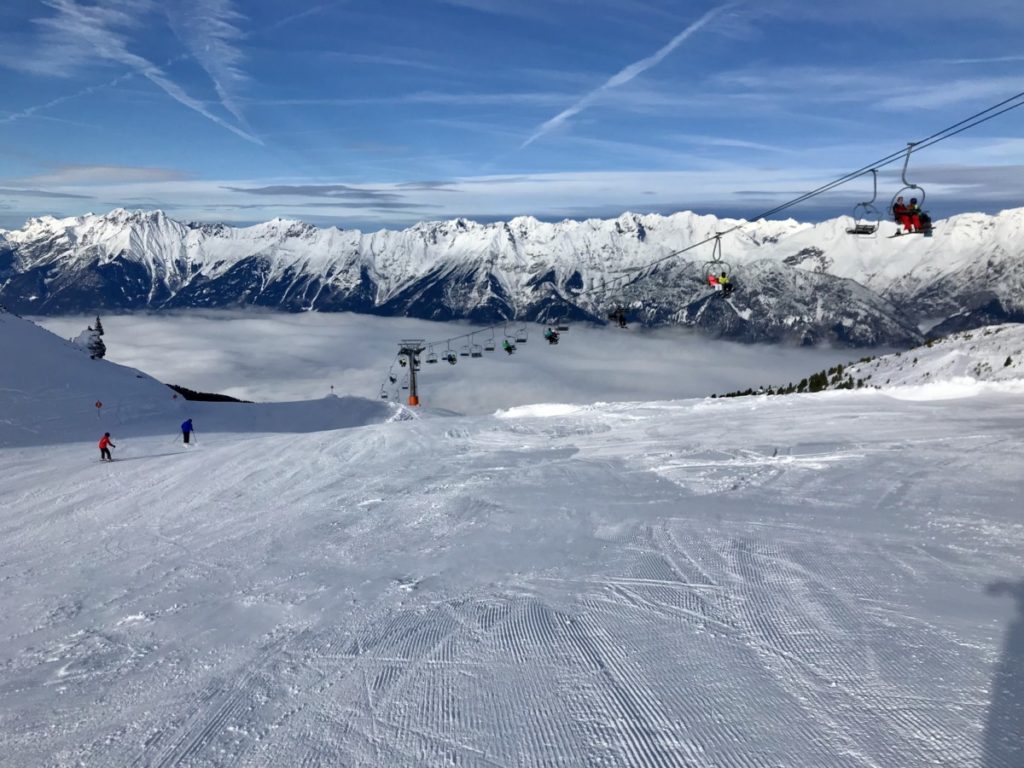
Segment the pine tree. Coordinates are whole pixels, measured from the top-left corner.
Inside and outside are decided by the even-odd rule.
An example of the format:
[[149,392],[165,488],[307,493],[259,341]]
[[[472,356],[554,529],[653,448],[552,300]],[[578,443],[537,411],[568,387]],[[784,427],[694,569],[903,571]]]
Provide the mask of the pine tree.
[[93,329],[87,347],[87,349],[92,359],[101,359],[105,356],[106,348],[104,343],[101,338],[101,332],[97,330]]
[[100,359],[105,357],[106,349],[99,332],[90,326],[71,341],[74,345],[88,353],[92,359]]
[[96,318],[94,329],[100,336],[104,335],[104,331],[99,315]]

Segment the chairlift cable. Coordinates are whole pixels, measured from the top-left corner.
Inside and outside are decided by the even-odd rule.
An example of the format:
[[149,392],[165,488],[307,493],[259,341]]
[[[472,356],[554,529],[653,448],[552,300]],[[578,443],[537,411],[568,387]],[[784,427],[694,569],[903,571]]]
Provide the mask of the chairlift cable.
[[[709,237],[667,254],[638,267],[633,267],[620,271],[621,277],[612,277],[608,282],[614,284],[629,275],[629,280],[618,287],[619,291],[645,278],[644,273],[662,263],[715,241],[720,242],[722,237],[743,229],[751,223],[775,215],[821,195],[869,173],[877,173],[878,169],[888,166],[900,159],[935,145],[1024,105],[1024,90],[967,117],[901,149],[838,177],[792,199],[753,216],[741,223],[716,233]],[[494,330],[508,324],[504,321],[479,328],[473,331],[439,340],[424,342],[426,346],[449,345],[463,339],[472,339],[476,334]],[[608,294],[612,287],[606,283],[599,290],[581,291],[577,295]]]
[[[908,147],[899,150],[837,178],[786,202],[751,217],[742,224],[738,224],[714,235],[667,254],[643,265],[630,268],[621,272],[642,272],[652,267],[707,244],[743,228],[753,222],[774,215],[827,192],[877,169],[889,165],[908,154]],[[913,153],[932,146],[1024,105],[1024,90],[969,117],[940,130],[921,140],[911,143],[909,151]],[[609,286],[605,285],[600,291],[582,291],[583,294],[608,293]],[[642,276],[636,276],[619,288],[625,288]],[[609,282],[615,282],[618,278],[612,278]]]

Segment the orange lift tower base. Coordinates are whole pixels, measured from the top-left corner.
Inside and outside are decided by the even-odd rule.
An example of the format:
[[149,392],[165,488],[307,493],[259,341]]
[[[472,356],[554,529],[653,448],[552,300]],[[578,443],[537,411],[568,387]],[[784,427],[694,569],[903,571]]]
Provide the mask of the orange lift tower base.
[[419,406],[419,402],[417,384],[417,373],[419,370],[419,356],[424,350],[424,340],[420,339],[409,339],[400,341],[399,356],[407,359],[409,374],[409,387],[408,406]]

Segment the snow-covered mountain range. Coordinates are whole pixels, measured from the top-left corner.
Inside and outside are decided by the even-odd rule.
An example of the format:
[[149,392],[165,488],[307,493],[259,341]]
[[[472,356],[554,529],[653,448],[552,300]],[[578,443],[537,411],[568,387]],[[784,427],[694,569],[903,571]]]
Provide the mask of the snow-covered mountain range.
[[[117,209],[105,215],[32,219],[20,230],[0,231],[0,302],[23,313],[50,314],[115,310],[254,305],[290,310],[344,311],[487,322],[503,319],[603,319],[616,304],[630,305],[634,320],[653,325],[684,324],[743,341],[828,341],[859,346],[880,344],[907,345],[921,341],[923,327],[941,333],[1024,317],[1024,208],[995,215],[965,214],[937,222],[935,238],[893,237],[895,224],[883,224],[876,239],[848,236],[848,217],[811,225],[792,220],[745,222],[683,212],[669,216],[624,214],[616,219],[545,223],[526,216],[487,225],[465,220],[421,223],[406,230],[365,233],[279,219],[245,228],[180,222],[161,213]],[[646,269],[651,262],[741,223],[743,228],[722,238],[723,255],[739,288],[729,301],[721,301],[704,284],[704,263],[712,256],[710,244]]]

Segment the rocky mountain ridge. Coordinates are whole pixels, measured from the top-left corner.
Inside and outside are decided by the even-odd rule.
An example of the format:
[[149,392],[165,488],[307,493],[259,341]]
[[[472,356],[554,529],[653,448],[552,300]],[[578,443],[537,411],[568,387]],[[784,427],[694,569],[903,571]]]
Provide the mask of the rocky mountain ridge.
[[[896,226],[884,222],[876,239],[846,235],[847,217],[810,225],[792,220],[746,222],[684,212],[669,216],[624,214],[616,219],[545,223],[526,216],[486,225],[462,219],[420,223],[406,230],[366,233],[279,219],[243,228],[177,221],[158,211],[116,210],[104,215],[32,219],[20,230],[0,231],[0,303],[27,314],[256,305],[290,311],[341,311],[492,322],[505,318],[603,320],[613,306],[628,306],[632,320],[650,325],[685,324],[724,337],[750,341],[830,342],[857,346],[913,344],[922,340],[922,329],[933,326],[944,332],[983,323],[1024,320],[1024,208],[993,215],[965,214],[937,222],[935,238],[890,238]],[[705,287],[705,262],[712,257],[710,244],[647,267],[680,249],[737,226],[741,228],[722,237],[723,256],[739,290],[726,302]]]

